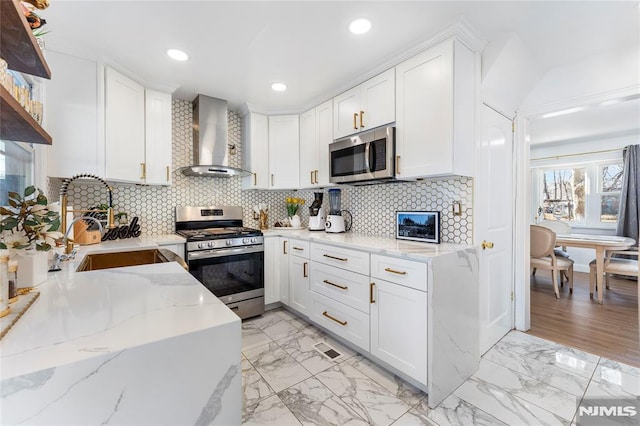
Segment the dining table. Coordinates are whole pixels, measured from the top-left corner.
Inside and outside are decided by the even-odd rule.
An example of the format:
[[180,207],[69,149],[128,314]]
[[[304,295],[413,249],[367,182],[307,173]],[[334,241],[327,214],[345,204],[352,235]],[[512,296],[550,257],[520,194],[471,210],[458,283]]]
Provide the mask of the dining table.
[[602,304],[603,300],[604,286],[603,282],[604,268],[604,263],[606,251],[617,250],[625,250],[635,245],[636,241],[631,238],[619,236],[582,234],[572,233],[570,234],[557,234],[556,239],[556,245],[566,247],[590,248],[595,250],[596,256],[596,286],[598,294],[598,303]]

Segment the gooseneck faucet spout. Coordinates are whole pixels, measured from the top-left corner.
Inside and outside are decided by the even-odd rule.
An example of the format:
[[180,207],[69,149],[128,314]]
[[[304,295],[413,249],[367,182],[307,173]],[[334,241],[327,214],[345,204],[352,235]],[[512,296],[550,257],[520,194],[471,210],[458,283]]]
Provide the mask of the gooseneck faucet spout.
[[[72,244],[69,244],[68,237],[70,226],[67,230],[67,222],[66,218],[67,212],[87,213],[89,210],[77,210],[79,209],[68,210],[67,206],[68,202],[68,198],[67,194],[69,185],[74,181],[78,179],[93,179],[102,183],[106,188],[108,192],[108,207],[106,211],[108,219],[107,228],[112,229],[116,227],[113,206],[112,187],[103,179],[95,175],[85,173],[76,175],[70,178],[64,179],[60,192],[61,216],[61,229],[66,230],[65,237],[63,240],[65,243],[65,254],[70,255],[73,249]],[[72,225],[76,220],[73,220],[70,225]],[[89,217],[83,217],[83,219],[89,219]],[[102,227],[100,223],[100,229],[102,232]]]

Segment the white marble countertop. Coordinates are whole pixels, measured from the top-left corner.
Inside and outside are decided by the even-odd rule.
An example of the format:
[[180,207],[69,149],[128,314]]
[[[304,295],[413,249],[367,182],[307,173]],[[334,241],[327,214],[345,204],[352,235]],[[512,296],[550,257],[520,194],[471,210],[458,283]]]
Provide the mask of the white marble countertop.
[[425,262],[436,256],[447,254],[461,250],[474,247],[473,245],[445,243],[437,244],[417,242],[384,237],[377,237],[354,233],[328,233],[320,231],[298,230],[289,230],[281,228],[272,228],[262,231],[265,237],[280,236],[334,245],[366,251],[378,254],[404,258]]

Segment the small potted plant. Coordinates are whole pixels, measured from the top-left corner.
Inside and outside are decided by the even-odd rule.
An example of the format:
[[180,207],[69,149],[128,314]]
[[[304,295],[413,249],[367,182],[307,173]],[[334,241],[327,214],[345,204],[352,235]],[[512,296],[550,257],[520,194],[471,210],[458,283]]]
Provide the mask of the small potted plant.
[[60,225],[59,213],[50,209],[47,198],[40,189],[30,186],[24,190],[24,195],[14,192],[8,192],[8,206],[0,207],[0,213],[3,217],[0,223],[0,230],[1,234],[0,249],[7,249],[18,259],[18,287],[29,287],[40,283],[46,280],[47,274],[48,258],[47,253],[55,244],[56,240],[61,238],[62,234],[58,232]]
[[292,197],[286,197],[286,204],[287,214],[289,221],[291,227],[297,228],[301,227],[301,220],[297,213],[300,206],[304,204],[305,200],[300,198]]

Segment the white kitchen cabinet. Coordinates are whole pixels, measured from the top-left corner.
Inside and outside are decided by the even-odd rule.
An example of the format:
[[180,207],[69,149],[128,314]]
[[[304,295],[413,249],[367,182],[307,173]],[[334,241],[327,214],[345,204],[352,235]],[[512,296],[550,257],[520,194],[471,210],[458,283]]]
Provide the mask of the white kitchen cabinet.
[[81,173],[88,173],[104,176],[104,135],[101,129],[103,125],[103,103],[100,93],[102,80],[99,75],[101,68],[96,62],[51,51],[46,51],[47,61],[55,72],[50,80],[45,83],[46,97],[44,116],[47,130],[56,143],[47,149],[47,176],[56,177],[68,177]]
[[391,69],[333,98],[334,120],[334,139],[336,139],[393,122],[396,118],[395,103],[395,69]]
[[397,284],[382,280],[373,280],[370,313],[370,353],[395,368],[423,384],[427,384],[427,293]]
[[329,186],[329,150],[328,146],[333,140],[333,102],[330,100],[300,115],[300,188],[316,188]]
[[299,119],[298,115],[284,115],[282,116],[269,116],[269,136],[268,140],[269,150],[269,170],[270,176],[269,189],[299,189]]
[[312,321],[324,328],[328,329],[349,342],[368,352],[370,347],[369,314],[360,311],[316,292],[311,292],[311,297],[309,317]]
[[335,267],[312,261],[310,268],[310,290],[328,297],[352,307],[368,314],[369,310],[370,281],[368,276],[348,271]]
[[270,180],[269,171],[269,121],[267,116],[254,113],[249,113],[243,117],[243,154],[242,152],[243,169],[249,170],[252,174],[243,178],[242,183],[242,189],[269,189]]
[[280,300],[280,279],[279,281],[280,269],[279,264],[280,256],[279,252],[280,248],[280,238],[276,236],[269,237],[265,235],[264,240],[264,293],[265,305],[281,301]]
[[308,316],[309,296],[309,264],[308,253],[294,251],[294,247],[301,247],[308,243],[290,238],[289,243],[290,248],[289,255],[289,306],[305,316]]
[[144,183],[154,185],[170,185],[172,180],[171,178],[172,148],[172,99],[170,94],[146,89],[145,94],[145,176]]
[[290,306],[290,296],[289,273],[289,238],[279,237],[279,245],[277,250],[277,254],[278,272],[279,270],[278,278],[280,289],[280,300],[282,304]]
[[475,84],[476,77],[474,53],[457,40],[449,39],[396,66],[396,175],[397,179],[413,179],[423,177],[455,175],[473,176],[474,128]]
[[105,157],[106,164],[105,171],[105,179],[139,183],[144,183],[145,163],[145,98],[144,87],[107,66],[105,73]]

